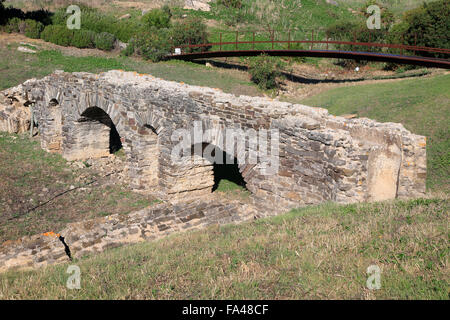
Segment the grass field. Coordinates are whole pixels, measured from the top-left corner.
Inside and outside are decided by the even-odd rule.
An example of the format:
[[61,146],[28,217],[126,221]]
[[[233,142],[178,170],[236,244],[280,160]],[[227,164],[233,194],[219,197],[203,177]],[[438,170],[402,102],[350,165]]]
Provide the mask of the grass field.
[[6,45],[0,44],[0,56],[7,56],[11,58],[0,60],[0,90],[15,86],[31,78],[41,78],[58,69],[68,72],[80,71],[96,73],[116,69],[146,73],[169,80],[183,82],[194,85],[206,86],[219,88],[226,92],[233,93],[239,95],[243,94],[255,96],[261,94],[246,72],[235,70],[211,69],[199,64],[177,61],[169,62],[151,63],[136,59],[125,57],[72,56],[63,54],[57,50],[40,50],[37,54],[23,53],[16,50],[18,43]]
[[[0,275],[0,298],[7,299],[375,299],[449,299],[449,236],[448,221],[449,200],[439,197],[435,198],[340,206],[331,203],[292,211],[288,214],[237,225],[228,225],[185,234],[177,234],[161,240],[114,249],[72,262],[81,268],[81,290],[70,290],[65,287],[69,276],[66,272],[68,265],[51,266],[37,271],[17,273],[11,272]],[[365,285],[368,278],[367,267],[377,265],[381,271],[381,290],[368,290]]]
[[449,190],[450,182],[450,133],[449,129],[450,117],[450,74],[426,78],[403,80],[374,84],[346,86],[329,90],[302,101],[304,104],[326,108],[333,114],[338,115],[354,113],[361,117],[366,117],[383,122],[398,122],[403,124],[405,128],[416,134],[426,135],[427,139],[427,165],[428,171],[427,184],[429,188]]

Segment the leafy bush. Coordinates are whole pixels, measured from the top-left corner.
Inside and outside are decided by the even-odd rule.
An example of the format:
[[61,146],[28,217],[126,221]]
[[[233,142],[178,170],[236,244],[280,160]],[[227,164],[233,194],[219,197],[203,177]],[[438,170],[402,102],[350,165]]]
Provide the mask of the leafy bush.
[[[189,17],[184,20],[174,25],[172,29],[172,40],[174,46],[190,45],[207,43],[208,34],[207,33],[207,27],[203,22],[201,18],[195,17]],[[188,52],[197,52],[206,51],[210,49],[210,47],[201,47],[197,48],[186,48],[185,51]]]
[[68,46],[72,44],[74,32],[66,27],[67,26],[55,25],[49,25],[44,28],[44,29],[41,34],[41,39],[48,42],[63,46]]
[[137,36],[135,43],[136,52],[141,55],[145,58],[155,62],[162,60],[170,51],[171,48],[169,40],[170,36],[170,29],[158,29],[154,27],[147,31],[142,33]]
[[170,9],[153,9],[147,13],[142,17],[142,21],[144,25],[144,28],[148,28],[155,27],[159,29],[164,28],[169,28],[170,26],[170,22],[171,16]]
[[219,0],[216,2],[220,5],[222,5],[228,8],[232,8],[239,9],[241,8],[243,4],[242,5],[242,0]]
[[[372,30],[368,29],[365,23],[353,23],[346,21],[339,21],[326,29],[327,37],[337,41],[352,42],[354,41],[359,42],[383,42],[383,39],[386,34],[386,30],[384,26],[379,30]],[[348,51],[363,51],[380,52],[384,49],[381,47],[369,47],[344,44],[336,44],[335,46],[337,50]],[[346,68],[353,68],[359,64],[367,64],[367,61],[361,60],[338,59],[338,64]]]
[[4,29],[6,33],[7,32],[10,33],[15,32],[19,32],[19,24],[21,23],[21,19],[17,17],[15,17],[8,20],[6,25]]
[[[450,33],[450,6],[448,0],[439,0],[428,3],[424,3],[421,7],[409,11],[404,14],[401,22],[395,25],[392,29],[392,37],[398,40],[403,40],[405,44],[439,48],[450,48],[450,41],[448,37]],[[430,53],[417,51],[416,54],[446,58],[449,58],[444,54]]]
[[102,50],[111,51],[114,47],[114,43],[115,45],[116,38],[113,34],[106,32],[103,32],[96,34],[94,40],[95,47]]
[[28,19],[24,21],[25,27],[25,28],[24,32],[25,36],[30,37],[28,38],[39,39],[40,38],[40,34],[44,28],[44,25],[40,22],[34,20]]
[[135,53],[136,41],[133,37],[128,43],[126,48],[121,51],[121,55],[124,56],[130,56],[134,54]]
[[278,86],[276,81],[277,77],[281,76],[281,73],[284,68],[284,65],[280,59],[263,54],[257,57],[250,59],[249,72],[251,76],[251,80],[255,83],[262,89],[272,89]]
[[78,30],[73,30],[73,37],[71,43],[71,45],[76,47],[79,48],[93,48],[95,47],[94,40],[96,36],[96,33],[90,30],[85,30],[82,29]]
[[42,40],[63,46],[74,46],[80,48],[97,48],[103,50],[112,50],[114,47],[116,39],[114,35],[105,32],[97,34],[93,31],[80,29],[81,30],[70,30],[64,25],[50,25],[45,27],[40,36]]
[[[120,20],[110,14],[103,13],[96,9],[88,7],[84,5],[79,5],[81,12],[81,29],[91,30],[97,33],[107,32],[114,35],[118,39],[124,42],[126,42],[142,29],[142,22],[138,19],[124,19]],[[61,8],[56,11],[52,18],[52,23],[59,25],[66,25],[67,19],[70,14],[66,13],[65,9]]]

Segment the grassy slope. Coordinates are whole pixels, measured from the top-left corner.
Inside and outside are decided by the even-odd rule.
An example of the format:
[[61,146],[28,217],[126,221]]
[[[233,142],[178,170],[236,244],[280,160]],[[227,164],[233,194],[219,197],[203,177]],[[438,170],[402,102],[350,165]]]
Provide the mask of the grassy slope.
[[[296,210],[284,215],[240,224],[174,235],[156,242],[144,243],[115,249],[73,262],[81,268],[81,290],[68,290],[65,286],[68,276],[66,272],[68,265],[52,266],[41,270],[21,273],[10,272],[0,276],[0,297],[7,299],[230,299],[365,299],[369,298],[416,299],[449,299],[449,278],[448,217],[449,201],[437,198],[341,206],[330,204]],[[367,267],[374,264],[381,268],[381,289],[373,292],[366,289]]]
[[450,134],[449,130],[450,116],[450,93],[448,89],[450,85],[450,74],[427,78],[406,80],[374,84],[348,86],[332,89],[302,101],[304,104],[326,108],[333,114],[338,115],[354,113],[361,117],[366,117],[383,122],[400,122],[409,130],[414,133],[427,136],[428,177],[427,182],[429,188],[436,189],[444,189],[448,191],[450,184]]
[[226,70],[210,69],[198,64],[185,62],[172,62],[150,63],[140,60],[125,57],[109,58],[88,56],[82,57],[67,56],[55,50],[44,50],[34,54],[24,53],[16,51],[17,44],[5,46],[0,45],[0,56],[8,56],[9,59],[0,59],[0,90],[17,85],[33,77],[38,78],[44,77],[58,68],[68,72],[82,71],[95,73],[115,69],[119,69],[151,74],[155,76],[174,81],[182,81],[189,84],[219,88],[226,92],[237,94],[260,95],[256,85],[252,84],[247,73],[234,70]]
[[[51,231],[59,231],[69,222],[117,213],[125,214],[149,206],[153,199],[136,193],[130,192],[128,186],[124,184],[105,185],[91,184],[85,187],[85,183],[100,178],[97,174],[91,174],[87,180],[80,180],[80,175],[85,174],[87,169],[76,170],[70,167],[60,155],[50,154],[41,149],[38,141],[30,139],[28,135],[17,135],[0,132],[0,243],[6,240],[17,239],[25,235],[29,235]],[[85,188],[71,191],[61,195],[47,204],[46,202],[61,193],[70,190],[71,186]],[[36,210],[29,211],[36,206]]]

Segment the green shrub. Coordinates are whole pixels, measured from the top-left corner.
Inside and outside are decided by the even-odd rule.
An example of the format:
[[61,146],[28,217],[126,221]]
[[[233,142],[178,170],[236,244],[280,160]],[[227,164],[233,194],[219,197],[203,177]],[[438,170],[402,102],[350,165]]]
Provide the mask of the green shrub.
[[[97,33],[106,32],[115,35],[116,38],[124,42],[126,42],[142,29],[142,22],[138,19],[126,19],[120,20],[113,15],[100,12],[99,10],[82,5],[79,5],[81,12],[81,29],[91,30]],[[52,24],[66,25],[67,19],[69,15],[65,11],[65,9],[61,8],[56,11],[52,18]]]
[[143,21],[144,28],[148,28],[155,27],[159,29],[164,28],[169,28],[170,26],[170,21],[171,15],[170,10],[157,9],[153,9],[147,13],[142,17],[142,23]]
[[[421,7],[409,11],[404,14],[401,22],[395,25],[392,29],[392,36],[398,40],[402,40],[405,44],[429,47],[442,48],[450,48],[450,40],[448,36],[450,33],[450,5],[448,0],[439,0],[428,3],[424,3]],[[417,51],[416,54],[446,58],[449,56],[444,54],[431,53]]]
[[251,76],[251,80],[255,83],[262,89],[272,89],[278,86],[277,82],[277,78],[281,75],[284,65],[280,59],[263,54],[257,57],[250,59],[249,72]]
[[121,51],[121,55],[124,56],[130,56],[134,54],[136,45],[136,41],[133,37],[128,43],[126,48]]
[[49,25],[44,28],[44,29],[41,34],[41,39],[48,42],[63,46],[70,46],[73,40],[74,32],[66,27],[67,26],[55,25]]
[[145,58],[155,62],[162,60],[170,51],[171,48],[169,39],[170,35],[170,29],[158,29],[154,27],[147,31],[142,33],[138,35],[135,42],[136,52]]
[[[172,37],[173,45],[176,46],[199,44],[207,43],[208,41],[207,27],[203,22],[201,18],[195,17],[189,17],[184,20],[174,25],[172,29]],[[206,51],[210,49],[210,47],[201,47],[197,48],[186,48],[185,51],[188,52],[197,52]]]
[[114,47],[115,41],[116,41],[116,37],[112,34],[107,32],[103,32],[96,34],[94,40],[95,47],[101,50],[111,51]]
[[96,36],[96,33],[90,30],[85,30],[82,29],[78,30],[73,30],[73,36],[72,40],[71,45],[76,47],[79,48],[93,48],[95,47],[94,40]]
[[[386,34],[386,28],[382,26],[380,30],[372,30],[368,29],[365,23],[342,21],[340,21],[327,28],[326,33],[328,38],[336,41],[353,42],[384,42],[384,38]],[[381,47],[371,47],[343,44],[336,44],[334,49],[345,51],[363,51],[380,52],[384,49]],[[346,68],[352,69],[359,64],[367,64],[367,61],[363,60],[338,59],[338,64]]]
[[15,17],[8,20],[6,25],[4,29],[6,33],[7,32],[10,33],[17,32],[17,34],[20,30],[19,29],[19,24],[21,23],[21,19],[16,17]]
[[28,38],[38,39],[40,38],[40,34],[44,28],[44,25],[40,22],[34,20],[28,19],[24,21],[25,25],[25,30],[24,32],[25,36],[30,37]]
[[239,9],[241,8],[243,4],[242,5],[242,0],[219,0],[216,2],[220,5],[222,5],[228,8],[232,8]]

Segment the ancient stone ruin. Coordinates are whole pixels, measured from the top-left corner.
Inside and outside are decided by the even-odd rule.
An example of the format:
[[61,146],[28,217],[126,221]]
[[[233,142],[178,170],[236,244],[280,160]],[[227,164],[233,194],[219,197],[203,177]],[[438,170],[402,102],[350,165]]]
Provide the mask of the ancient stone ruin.
[[[255,217],[282,213],[291,208],[331,201],[347,203],[422,196],[425,192],[426,164],[426,138],[410,133],[401,124],[376,122],[365,118],[351,119],[330,115],[327,110],[256,97],[236,96],[214,89],[161,80],[152,76],[120,71],[111,71],[99,74],[57,72],[39,80],[31,79],[14,90],[5,91],[3,99],[11,104],[19,101],[32,108],[38,126],[42,149],[59,154],[68,160],[80,160],[106,156],[123,147],[126,157],[126,167],[131,189],[141,192],[154,194],[167,202],[161,205],[165,214],[158,218],[158,210],[148,209],[137,213],[139,223],[106,228],[107,218],[93,232],[78,226],[64,230],[69,246],[74,245],[99,251],[129,238],[144,240],[197,225],[203,226],[223,222],[223,215],[226,211],[234,217],[231,221],[241,221]],[[228,207],[225,203],[211,215],[214,201],[206,200],[213,190],[219,173],[230,169],[233,165],[223,168],[206,157],[201,161],[173,162],[173,150],[178,146],[174,136],[177,130],[191,128],[200,123],[203,132],[200,136],[201,152],[210,146],[220,145],[224,130],[230,128],[247,131],[272,130],[278,133],[277,158],[277,170],[269,174],[263,172],[268,163],[248,163],[240,153],[250,153],[256,146],[246,139],[243,147],[223,156],[234,159],[234,169],[250,193],[254,207],[241,215],[237,206]],[[40,265],[39,244],[27,245],[29,240],[0,247],[0,270],[16,267]],[[0,128],[7,131],[15,113],[11,112],[12,107],[0,107]],[[7,264],[8,259],[16,258],[21,247],[28,253],[27,259]],[[109,228],[121,230],[112,238],[98,235]],[[56,259],[63,259],[61,246],[57,246]],[[183,203],[187,201],[197,203],[183,211]],[[191,158],[203,158],[201,153],[192,153]],[[109,243],[100,239],[112,239]]]

